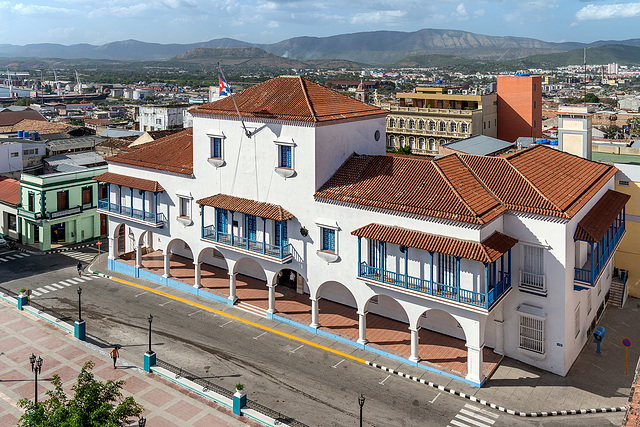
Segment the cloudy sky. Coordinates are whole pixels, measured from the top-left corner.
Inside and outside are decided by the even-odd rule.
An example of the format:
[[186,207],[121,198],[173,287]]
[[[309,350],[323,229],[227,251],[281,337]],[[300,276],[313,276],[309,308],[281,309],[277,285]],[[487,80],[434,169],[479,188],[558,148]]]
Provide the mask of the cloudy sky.
[[530,37],[548,41],[570,41],[589,42],[598,40],[640,38],[640,2],[605,0],[482,0],[478,1],[426,0],[143,0],[38,0],[30,2],[0,0],[0,42],[19,45],[44,42],[68,44],[83,43],[99,44],[128,39],[162,43],[188,43],[228,37],[250,42],[271,43],[298,36],[322,36],[365,31],[384,30],[413,31],[425,28],[458,29],[488,35],[508,35]]

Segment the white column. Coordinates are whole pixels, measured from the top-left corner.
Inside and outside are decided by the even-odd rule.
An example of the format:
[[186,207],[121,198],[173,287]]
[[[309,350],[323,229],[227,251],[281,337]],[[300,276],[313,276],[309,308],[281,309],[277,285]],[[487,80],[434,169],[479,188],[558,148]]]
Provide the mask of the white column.
[[202,288],[201,281],[201,266],[202,262],[194,262],[194,279],[195,283],[194,283],[193,287],[198,289]]
[[358,313],[359,319],[359,337],[357,341],[358,343],[362,344],[366,344],[369,342],[366,338],[366,316],[368,312],[364,311],[366,312],[360,313]]
[[142,246],[138,245],[135,249],[136,261],[136,268],[142,268],[142,260],[141,262],[142,254]]
[[419,333],[420,327],[416,328],[409,328],[411,332],[411,354],[409,360],[413,362],[420,362],[419,351]]
[[168,251],[164,253],[164,272],[163,277],[167,278],[171,277],[170,270],[170,259],[171,253]]
[[109,241],[108,246],[108,259],[115,260],[116,258],[116,253],[115,240],[113,237],[109,237],[108,240]]
[[495,315],[494,319],[496,339],[496,344],[494,349],[494,353],[504,355],[504,331],[503,327],[504,323],[503,314],[503,307],[501,302],[494,310]]
[[312,305],[312,321],[310,325],[310,327],[318,329],[321,325],[319,323],[319,314],[318,299],[311,299]]
[[268,286],[269,290],[269,307],[267,311],[272,314],[276,313],[275,304],[275,291],[276,285],[270,285]]
[[482,372],[483,362],[483,352],[484,344],[478,347],[472,345],[468,343],[466,344],[467,350],[467,367],[468,371],[466,379],[477,384],[481,384],[484,379],[484,376]]
[[238,273],[231,273],[233,274],[229,274],[230,282],[230,294],[228,298],[230,300],[234,303],[237,301],[236,290],[236,274]]

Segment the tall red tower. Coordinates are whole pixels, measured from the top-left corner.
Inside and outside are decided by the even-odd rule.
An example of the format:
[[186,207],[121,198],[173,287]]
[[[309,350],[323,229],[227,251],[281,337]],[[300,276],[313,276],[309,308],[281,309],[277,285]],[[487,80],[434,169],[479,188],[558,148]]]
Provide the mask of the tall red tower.
[[497,76],[497,89],[498,139],[514,143],[518,137],[533,137],[538,138],[542,137],[542,98],[541,77],[524,74],[519,74],[512,76]]

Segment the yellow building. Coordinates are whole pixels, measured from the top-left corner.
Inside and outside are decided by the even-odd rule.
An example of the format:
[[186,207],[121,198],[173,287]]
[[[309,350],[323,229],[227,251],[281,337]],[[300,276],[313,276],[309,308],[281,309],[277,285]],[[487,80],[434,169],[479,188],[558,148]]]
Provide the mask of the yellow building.
[[630,195],[631,197],[626,206],[626,234],[621,243],[615,255],[615,267],[621,269],[628,270],[628,292],[630,296],[640,298],[640,248],[638,244],[640,241],[640,165],[636,164],[614,163],[619,170],[616,175],[616,191]]
[[392,149],[407,146],[411,147],[413,154],[438,154],[438,146],[457,140],[480,134],[497,138],[497,94],[481,95],[470,93],[461,86],[454,85],[436,84],[437,85],[419,86],[413,92],[396,94],[398,105],[382,104],[378,105],[390,111],[387,120],[387,148]]

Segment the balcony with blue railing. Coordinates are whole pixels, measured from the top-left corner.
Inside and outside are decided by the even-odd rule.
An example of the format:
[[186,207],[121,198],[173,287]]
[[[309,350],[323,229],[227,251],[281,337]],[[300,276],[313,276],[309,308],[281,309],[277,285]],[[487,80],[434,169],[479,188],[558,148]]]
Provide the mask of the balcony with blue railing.
[[[581,241],[589,244],[586,262],[580,267],[574,267],[574,281],[579,283],[573,287],[577,290],[584,289],[583,285],[595,286],[602,272],[613,256],[626,231],[625,216],[625,204],[628,199],[628,195],[609,190],[583,219],[578,225],[574,237],[578,249]],[[611,224],[603,228],[600,224]]]
[[510,273],[504,273],[498,282],[486,292],[479,292],[463,289],[458,286],[447,285],[426,279],[419,278],[409,275],[390,271],[370,266],[365,262],[361,262],[359,272],[359,277],[377,281],[384,284],[392,285],[426,294],[443,298],[453,301],[460,302],[477,307],[488,309],[508,290],[511,285],[511,278]]
[[209,241],[214,242],[259,254],[284,261],[291,258],[291,243],[284,242],[280,245],[276,245],[270,244],[265,241],[250,239],[245,236],[241,236],[229,233],[219,231],[212,225],[202,227],[202,238]]
[[130,218],[137,221],[147,223],[159,227],[163,225],[166,221],[166,217],[163,213],[151,212],[126,206],[122,204],[112,203],[106,199],[102,199],[98,201],[98,211],[102,213],[108,214],[123,218]]

